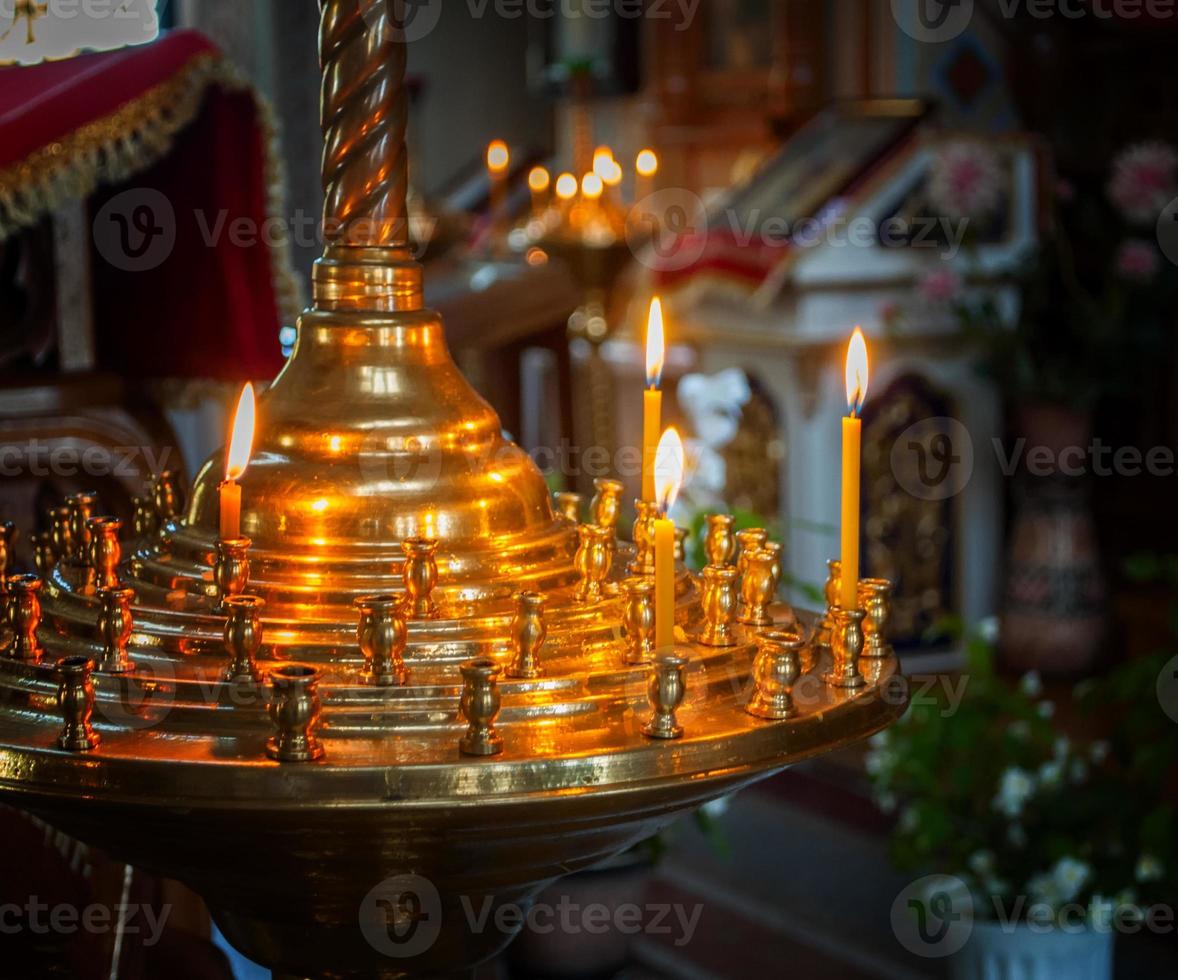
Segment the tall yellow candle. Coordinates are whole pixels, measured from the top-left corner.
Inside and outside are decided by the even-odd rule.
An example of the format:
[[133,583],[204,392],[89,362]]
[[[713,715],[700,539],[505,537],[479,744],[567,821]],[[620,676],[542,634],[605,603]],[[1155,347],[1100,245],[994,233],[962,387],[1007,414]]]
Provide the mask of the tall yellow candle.
[[244,473],[251,455],[255,424],[255,399],[253,385],[247,382],[242,391],[236,407],[226,457],[225,479],[219,486],[219,535],[222,541],[240,538],[241,486],[236,482]]
[[646,388],[644,392],[643,418],[642,499],[648,502],[656,502],[655,474],[655,459],[662,429],[662,394],[660,386],[665,357],[664,323],[661,300],[657,296],[651,300],[648,317],[646,341]]
[[655,464],[657,500],[660,514],[654,525],[655,587],[655,655],[670,654],[674,648],[675,596],[675,528],[669,514],[682,485],[685,457],[683,443],[677,431],[672,426],[664,432],[658,444]]
[[867,349],[861,329],[856,327],[849,345],[846,363],[846,384],[848,416],[843,419],[842,432],[841,581],[840,605],[846,610],[858,608],[860,521],[861,450],[862,423],[859,416],[866,396],[869,374]]

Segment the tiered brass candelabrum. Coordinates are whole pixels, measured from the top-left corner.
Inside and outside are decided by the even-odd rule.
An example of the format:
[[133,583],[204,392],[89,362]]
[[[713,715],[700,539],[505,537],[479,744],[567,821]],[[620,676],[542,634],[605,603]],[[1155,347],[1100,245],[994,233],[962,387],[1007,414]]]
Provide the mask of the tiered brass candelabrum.
[[[309,977],[442,975],[486,959],[513,935],[470,923],[464,910],[516,905],[560,875],[594,864],[658,830],[675,816],[798,761],[866,737],[898,717],[904,697],[888,696],[898,671],[885,643],[886,593],[871,592],[865,622],[872,669],[849,641],[835,655],[809,642],[812,621],[775,602],[781,556],[763,536],[747,536],[741,577],[730,519],[711,522],[703,578],[676,566],[674,654],[654,656],[648,526],[639,527],[639,547],[616,540],[620,486],[602,482],[587,515],[571,496],[554,503],[530,458],[503,438],[498,418],[458,373],[447,351],[440,318],[422,306],[421,273],[404,243],[404,49],[382,5],[323,0],[322,43],[328,247],[314,270],[314,304],[301,318],[296,351],[259,403],[254,456],[242,478],[241,539],[218,541],[219,454],[199,473],[185,506],[174,474],[163,474],[139,500],[129,528],[108,520],[94,495],[77,494],[55,512],[38,552],[43,573],[6,579],[7,626],[0,652],[0,798],[126,861],[184,881],[205,897],[222,932],[243,952],[282,975]],[[430,941],[389,951],[394,914],[372,896],[401,899],[416,881]],[[798,677],[833,676],[798,696]]]

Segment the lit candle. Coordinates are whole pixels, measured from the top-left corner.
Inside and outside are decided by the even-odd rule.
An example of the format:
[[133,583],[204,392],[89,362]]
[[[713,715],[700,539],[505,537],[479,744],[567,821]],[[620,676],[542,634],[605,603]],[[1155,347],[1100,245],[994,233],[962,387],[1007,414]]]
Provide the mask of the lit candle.
[[842,432],[843,460],[842,464],[841,575],[840,605],[846,610],[857,609],[858,603],[861,445],[862,422],[859,416],[866,396],[869,376],[867,348],[861,329],[856,327],[848,348],[845,370],[848,416],[843,419]]
[[551,179],[548,169],[538,165],[530,171],[528,181],[532,196],[533,216],[537,219],[541,218],[547,206],[547,195],[550,187]]
[[639,202],[653,191],[653,182],[659,168],[659,160],[654,151],[649,149],[644,149],[638,155],[636,161],[636,172],[635,197]]
[[646,388],[644,392],[642,477],[642,499],[648,502],[655,502],[655,459],[662,426],[661,416],[662,394],[660,387],[665,357],[664,323],[661,300],[656,295],[651,302],[649,310],[646,339]]
[[244,474],[251,455],[255,424],[255,397],[252,383],[247,383],[242,390],[236,409],[226,456],[225,480],[219,485],[219,536],[222,541],[234,540],[240,537],[241,487],[236,481]]
[[682,441],[676,429],[671,427],[664,432],[658,444],[655,464],[657,497],[659,513],[654,525],[655,588],[655,650],[657,655],[672,654],[674,647],[675,595],[675,527],[669,513],[678,495],[682,483],[685,464],[685,455]]
[[561,218],[567,219],[573,201],[577,195],[579,187],[576,177],[571,173],[566,172],[559,176],[555,184],[556,197],[560,203]]
[[497,224],[502,218],[505,205],[506,177],[510,162],[510,154],[507,144],[501,140],[495,140],[489,144],[486,153],[486,163],[490,178],[491,191],[490,206],[492,222]]

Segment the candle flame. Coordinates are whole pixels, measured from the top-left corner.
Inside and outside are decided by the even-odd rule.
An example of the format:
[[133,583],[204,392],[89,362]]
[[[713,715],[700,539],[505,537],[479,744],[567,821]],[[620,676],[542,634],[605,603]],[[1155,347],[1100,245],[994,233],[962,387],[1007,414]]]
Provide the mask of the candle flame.
[[251,383],[247,382],[242,391],[236,407],[226,459],[226,479],[235,481],[244,474],[250,460],[254,435],[256,410],[254,389]]
[[848,410],[852,418],[859,415],[866,397],[869,379],[869,365],[867,348],[861,328],[856,327],[849,344],[846,362],[846,387]]
[[643,177],[652,177],[657,173],[659,166],[659,161],[655,152],[650,149],[644,149],[638,155],[636,161],[636,169],[638,174]]
[[530,189],[537,193],[542,193],[548,190],[550,183],[550,175],[547,169],[541,166],[537,166],[530,171],[528,180]]
[[591,200],[596,200],[601,197],[604,189],[603,180],[595,173],[589,173],[584,176],[581,186],[582,193],[585,198]]
[[576,196],[578,188],[578,183],[576,177],[570,173],[562,173],[556,183],[556,193],[559,198],[566,201],[570,200]]
[[657,448],[655,459],[655,480],[656,500],[662,514],[666,515],[673,506],[676,501],[682,486],[685,467],[685,449],[681,438],[675,427],[670,427],[664,431]]
[[489,144],[486,154],[486,161],[488,169],[496,174],[501,174],[508,169],[510,161],[510,154],[507,144],[501,140],[495,140]]
[[611,148],[607,146],[600,146],[595,151],[593,161],[592,171],[605,181],[614,161],[614,156]]
[[652,299],[649,310],[646,340],[646,379],[648,388],[659,388],[664,367],[665,355],[664,321],[661,299],[657,296]]

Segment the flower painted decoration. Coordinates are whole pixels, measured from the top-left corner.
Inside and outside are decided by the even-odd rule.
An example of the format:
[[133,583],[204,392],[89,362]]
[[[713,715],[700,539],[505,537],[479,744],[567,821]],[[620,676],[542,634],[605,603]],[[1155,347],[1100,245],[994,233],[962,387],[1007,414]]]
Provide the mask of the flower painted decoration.
[[936,154],[932,164],[928,191],[931,205],[937,216],[956,220],[985,218],[992,214],[1001,202],[1006,187],[1006,178],[998,155],[982,143],[971,141],[956,141],[945,144]]
[[1156,223],[1161,213],[1178,194],[1178,150],[1166,143],[1155,141],[1131,145],[1114,160],[1112,177],[1108,189],[1109,198],[1128,222],[1150,227]]
[[1116,267],[1118,275],[1123,279],[1133,282],[1144,284],[1152,281],[1158,272],[1160,265],[1160,256],[1158,250],[1150,242],[1143,240],[1130,240],[1122,244],[1116,256]]

